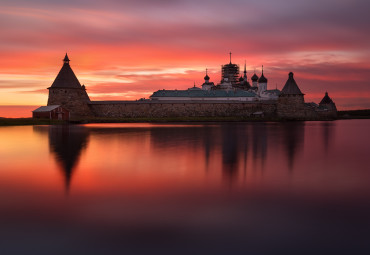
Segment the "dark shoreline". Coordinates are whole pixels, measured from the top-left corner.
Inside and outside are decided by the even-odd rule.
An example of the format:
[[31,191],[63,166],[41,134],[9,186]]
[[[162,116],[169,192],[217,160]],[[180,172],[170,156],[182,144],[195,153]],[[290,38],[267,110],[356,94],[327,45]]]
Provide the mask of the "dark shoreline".
[[[283,119],[278,118],[262,117],[167,117],[165,118],[93,118],[81,120],[76,120],[68,122],[56,120],[43,119],[23,118],[0,118],[0,126],[11,126],[34,125],[49,125],[72,124],[104,123],[163,123],[186,122],[267,122],[265,121],[273,122],[277,122],[288,121]],[[338,120],[343,119],[370,119],[370,109],[363,110],[338,111]],[[302,121],[297,119],[296,121]],[[295,121],[294,119],[289,121]]]
[[342,111],[338,111],[338,119],[370,119],[370,109],[362,109],[360,110],[352,110]]

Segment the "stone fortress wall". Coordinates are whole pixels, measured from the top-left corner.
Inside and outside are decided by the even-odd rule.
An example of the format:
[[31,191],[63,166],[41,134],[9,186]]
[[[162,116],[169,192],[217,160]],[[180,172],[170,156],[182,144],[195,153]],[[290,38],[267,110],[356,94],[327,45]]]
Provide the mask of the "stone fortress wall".
[[264,116],[272,117],[276,116],[276,102],[270,102],[257,103],[247,102],[238,102],[216,101],[211,102],[195,101],[190,102],[188,101],[156,101],[115,101],[111,102],[107,101],[93,101],[89,103],[91,111],[95,117],[108,118],[120,118],[143,117],[153,118],[170,117],[248,117],[253,116],[253,113],[262,112]]
[[295,97],[289,100],[258,102],[229,102],[225,101],[221,102],[207,102],[197,101],[187,102],[175,101],[171,102],[141,101],[92,101],[88,104],[90,108],[89,112],[86,112],[86,116],[102,118],[152,118],[175,117],[262,117],[274,119],[299,120],[330,120],[336,118],[336,111],[318,111],[312,108],[305,106],[303,102]]

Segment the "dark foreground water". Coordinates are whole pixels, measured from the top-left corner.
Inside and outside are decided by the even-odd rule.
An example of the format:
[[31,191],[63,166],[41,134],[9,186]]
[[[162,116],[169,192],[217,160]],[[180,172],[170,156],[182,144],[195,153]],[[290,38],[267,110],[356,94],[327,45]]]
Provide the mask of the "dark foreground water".
[[112,125],[0,127],[0,254],[370,254],[370,119],[328,122],[260,123],[150,124],[116,124]]

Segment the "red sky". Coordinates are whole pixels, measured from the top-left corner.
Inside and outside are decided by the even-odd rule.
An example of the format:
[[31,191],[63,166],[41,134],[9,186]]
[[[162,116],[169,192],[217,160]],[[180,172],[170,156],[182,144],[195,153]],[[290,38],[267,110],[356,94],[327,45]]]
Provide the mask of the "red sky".
[[126,1],[110,0],[106,1],[68,0],[55,2],[43,0],[2,0],[0,14],[0,116],[30,116],[29,107],[17,114],[10,114],[8,105],[47,105],[47,89],[52,83],[61,67],[65,51],[69,54],[71,65],[81,84],[85,84],[92,100],[128,100],[149,97],[153,91],[160,89],[186,89],[195,83],[200,86],[203,82],[205,68],[209,69],[210,80],[217,83],[220,79],[220,66],[228,62],[228,51],[234,52],[232,62],[243,66],[246,59],[249,79],[255,70],[259,74],[263,63],[265,76],[269,79],[268,88],[283,87],[290,71],[294,71],[296,81],[305,95],[305,100],[318,102],[327,90],[339,109],[370,108],[370,35],[368,31],[370,2],[363,0],[323,0],[319,1],[287,0],[266,0],[192,1],[188,0]]

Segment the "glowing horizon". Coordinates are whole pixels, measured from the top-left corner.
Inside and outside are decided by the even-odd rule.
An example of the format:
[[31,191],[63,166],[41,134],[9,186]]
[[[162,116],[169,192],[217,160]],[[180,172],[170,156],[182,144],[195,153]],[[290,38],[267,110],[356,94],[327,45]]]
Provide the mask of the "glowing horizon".
[[[305,100],[318,103],[327,90],[339,109],[359,109],[370,108],[370,43],[370,35],[366,32],[370,19],[366,13],[370,3],[361,0],[351,1],[324,0],[320,2],[320,9],[317,4],[304,1],[280,0],[250,1],[233,0],[228,3],[207,0],[201,3],[194,1],[124,1],[89,1],[89,7],[81,0],[59,3],[37,0],[31,4],[24,0],[5,0],[0,11],[0,27],[3,32],[0,41],[0,102],[3,110],[12,105],[33,106],[46,105],[49,87],[60,70],[65,51],[71,59],[71,66],[80,82],[85,85],[91,100],[135,100],[143,97],[147,98],[155,91],[161,89],[183,89],[202,84],[206,67],[212,82],[219,83],[221,65],[229,62],[229,51],[233,51],[232,62],[240,65],[242,70],[246,59],[248,79],[255,71],[259,75],[264,64],[264,74],[269,79],[268,88],[283,88],[290,71],[294,72],[296,81],[305,95]],[[5,112],[0,109],[0,116],[5,116]]]

